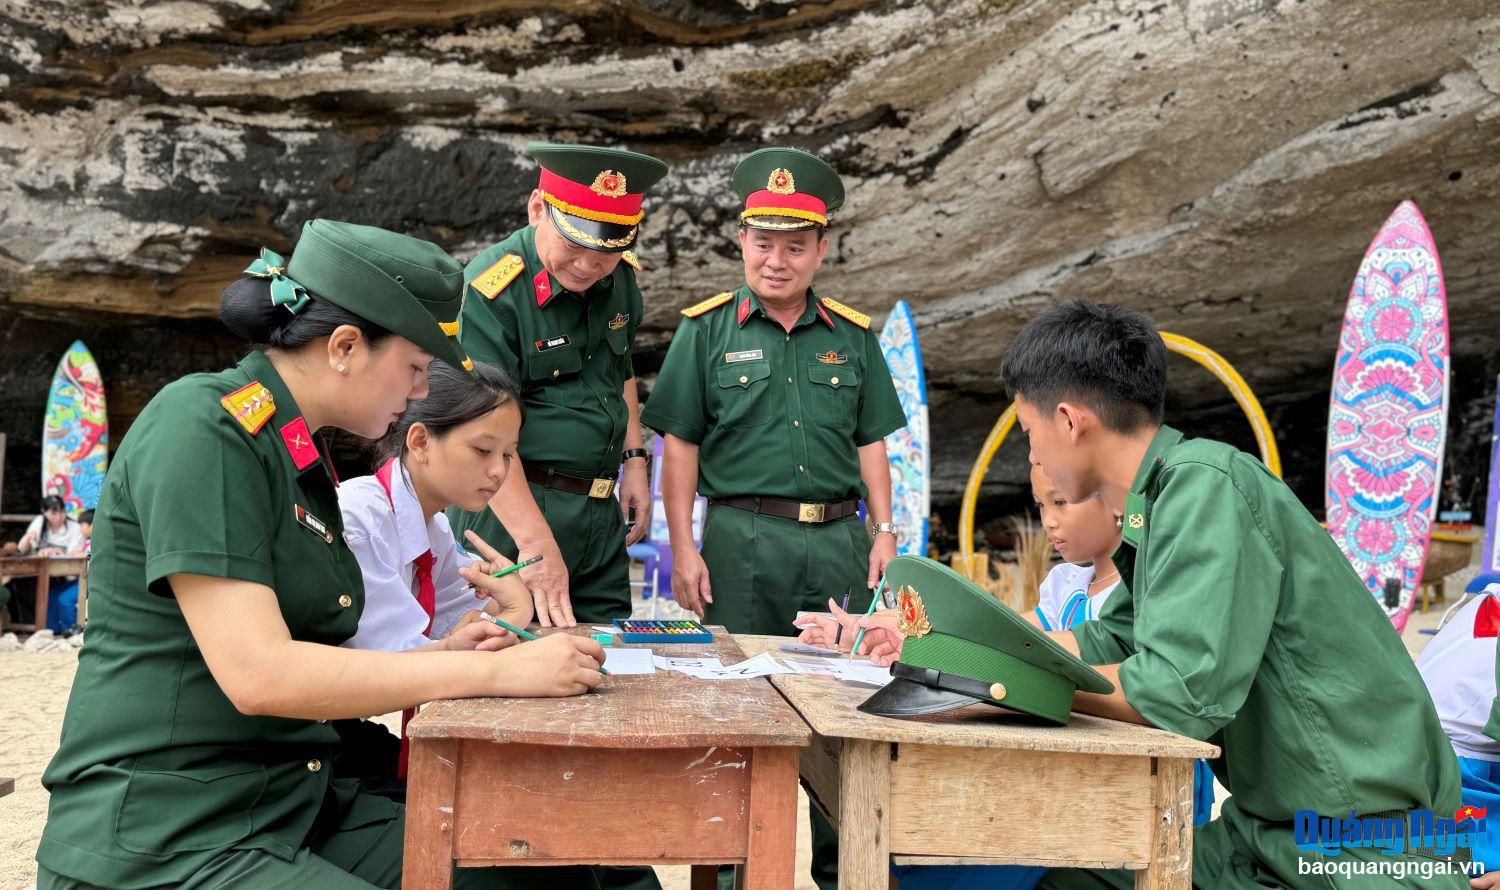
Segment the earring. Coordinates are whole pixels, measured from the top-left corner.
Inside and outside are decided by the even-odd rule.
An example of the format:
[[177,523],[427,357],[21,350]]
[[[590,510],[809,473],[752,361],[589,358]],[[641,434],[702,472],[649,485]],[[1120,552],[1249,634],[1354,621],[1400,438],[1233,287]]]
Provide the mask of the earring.
[[345,364],[341,363],[336,366],[336,371],[341,374],[345,374],[347,371]]
[[1123,528],[1123,517],[1118,516],[1114,518],[1114,523],[1117,528]]

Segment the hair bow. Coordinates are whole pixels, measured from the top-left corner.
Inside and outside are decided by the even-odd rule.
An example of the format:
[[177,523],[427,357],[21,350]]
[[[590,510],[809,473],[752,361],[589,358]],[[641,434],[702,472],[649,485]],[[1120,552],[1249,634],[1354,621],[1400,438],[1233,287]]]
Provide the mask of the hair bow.
[[311,302],[311,298],[305,288],[286,275],[286,263],[280,255],[266,248],[262,248],[259,256],[244,272],[255,277],[270,279],[271,301],[274,306],[283,306],[294,315],[300,312]]

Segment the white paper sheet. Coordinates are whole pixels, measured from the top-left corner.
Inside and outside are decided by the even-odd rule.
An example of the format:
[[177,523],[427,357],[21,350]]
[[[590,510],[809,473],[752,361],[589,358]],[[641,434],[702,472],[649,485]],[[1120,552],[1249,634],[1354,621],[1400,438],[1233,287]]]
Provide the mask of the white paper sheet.
[[606,654],[605,669],[615,676],[641,675],[654,674],[657,669],[652,651],[648,648],[619,648],[611,646],[605,649]]
[[786,664],[798,673],[813,676],[828,676],[842,681],[874,686],[883,686],[889,683],[892,678],[888,668],[882,667],[867,660],[831,659],[812,661],[793,659],[786,659]]

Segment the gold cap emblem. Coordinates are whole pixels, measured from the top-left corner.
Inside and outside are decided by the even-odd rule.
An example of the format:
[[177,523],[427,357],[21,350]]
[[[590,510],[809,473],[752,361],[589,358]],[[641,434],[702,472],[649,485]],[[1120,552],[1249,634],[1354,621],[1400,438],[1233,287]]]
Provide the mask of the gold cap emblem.
[[998,701],[1004,699],[1007,691],[1005,686],[1000,683],[995,683],[990,686],[989,693],[990,697]]
[[932,631],[921,597],[916,590],[908,586],[902,586],[897,592],[897,606],[899,614],[898,630],[906,637],[921,637]]
[[600,195],[615,198],[623,197],[627,194],[626,179],[624,174],[609,170],[604,170],[597,175],[590,188],[594,192]]
[[767,189],[775,194],[786,195],[795,193],[795,182],[792,173],[784,168],[778,168],[772,171],[768,179]]

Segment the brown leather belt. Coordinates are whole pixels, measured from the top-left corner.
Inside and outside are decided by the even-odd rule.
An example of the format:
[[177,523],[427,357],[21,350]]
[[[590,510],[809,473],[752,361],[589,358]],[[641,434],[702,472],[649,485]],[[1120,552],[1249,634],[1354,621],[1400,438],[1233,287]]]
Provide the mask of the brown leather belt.
[[771,497],[737,496],[733,497],[710,499],[710,505],[723,505],[756,513],[797,520],[801,522],[814,523],[831,522],[857,513],[859,501],[853,500],[831,503],[802,503]]
[[525,475],[528,481],[550,488],[566,492],[585,495],[597,499],[608,499],[613,495],[616,483],[614,478],[587,478],[570,475],[542,466],[527,464],[525,468]]

